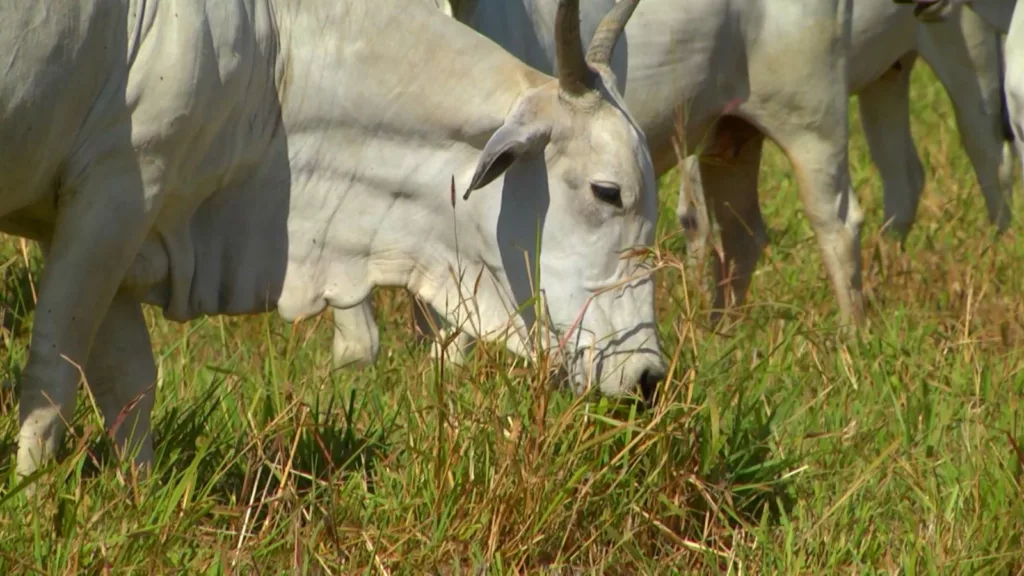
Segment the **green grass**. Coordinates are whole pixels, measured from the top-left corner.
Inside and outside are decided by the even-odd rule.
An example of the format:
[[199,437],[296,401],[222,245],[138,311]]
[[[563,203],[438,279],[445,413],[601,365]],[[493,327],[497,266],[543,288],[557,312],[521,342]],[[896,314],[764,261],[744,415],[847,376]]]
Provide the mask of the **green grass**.
[[[756,274],[748,308],[726,337],[708,332],[707,299],[670,261],[657,281],[661,331],[674,368],[657,410],[644,414],[554,390],[544,372],[488,346],[478,349],[467,368],[440,367],[410,337],[409,300],[394,290],[376,295],[384,327],[380,364],[362,371],[330,369],[330,331],[326,317],[293,326],[273,316],[207,319],[182,326],[148,310],[160,373],[155,422],[157,457],[154,478],[140,483],[110,458],[98,418],[83,393],[67,451],[37,505],[10,491],[18,408],[12,389],[0,390],[0,474],[0,573],[321,573],[328,574],[511,573],[577,570],[611,573],[818,574],[830,573],[1009,574],[1024,571],[1021,396],[1024,380],[1024,208],[1018,199],[1012,231],[994,240],[974,177],[959,143],[949,103],[931,73],[922,66],[914,76],[914,131],[929,177],[918,221],[904,252],[880,237],[881,190],[853,113],[852,175],[867,216],[863,248],[870,326],[859,340],[836,338],[835,305],[810,228],[801,213],[789,166],[774,147],[766,153],[760,191],[772,242]],[[25,260],[12,239],[3,246],[5,318],[0,378],[16,382],[26,354],[38,255]],[[659,238],[661,253],[681,256],[683,243],[673,219],[675,176],[666,178]]]

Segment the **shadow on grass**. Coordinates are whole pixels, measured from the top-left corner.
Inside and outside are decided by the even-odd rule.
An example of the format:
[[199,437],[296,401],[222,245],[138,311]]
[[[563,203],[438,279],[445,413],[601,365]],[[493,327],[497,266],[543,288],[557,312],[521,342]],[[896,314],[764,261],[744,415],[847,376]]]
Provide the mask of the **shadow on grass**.
[[[721,411],[704,401],[697,411],[682,405],[667,407],[661,421],[669,422],[658,445],[638,459],[634,475],[639,478],[661,478],[660,486],[652,493],[678,495],[689,518],[678,518],[693,528],[697,524],[704,525],[703,517],[707,514],[717,515],[719,521],[734,527],[741,525],[775,524],[783,513],[788,513],[796,502],[792,492],[794,478],[792,471],[799,466],[799,458],[782,456],[772,447],[771,438],[775,415],[774,411],[766,415],[759,398],[748,401],[741,392],[732,405]],[[625,446],[625,437],[623,442],[611,440],[611,453]]]
[[209,485],[208,496],[221,503],[250,501],[254,489],[265,495],[275,494],[286,485],[300,494],[344,481],[350,474],[359,474],[364,478],[368,489],[372,490],[372,476],[375,465],[387,451],[382,430],[359,431],[353,418],[358,409],[356,391],[352,391],[346,403],[338,408],[333,397],[325,408],[289,401],[283,410],[270,394],[263,396],[253,411],[256,419],[246,435],[225,429],[222,433],[208,426],[222,396],[231,392],[227,386],[213,386],[200,402],[191,403],[186,409],[170,408],[155,426],[158,436],[155,440],[158,462],[163,462],[163,482],[194,465],[199,481]]
[[0,262],[0,311],[0,329],[3,333],[0,339],[0,345],[7,346],[11,338],[27,337],[27,325],[26,320],[35,307],[34,295],[35,285],[33,278],[39,278],[41,274],[42,262],[38,257],[29,257],[29,266],[25,266],[22,258],[15,256],[6,262]]
[[[263,395],[248,418],[249,424],[242,432],[225,424],[220,410],[222,401],[238,390],[222,381],[218,381],[189,403],[168,405],[153,424],[155,459],[154,477],[149,480],[151,495],[162,500],[174,486],[187,486],[193,502],[204,500],[215,506],[232,508],[239,505],[278,496],[286,490],[301,496],[314,490],[329,489],[357,474],[363,478],[365,487],[372,492],[374,467],[387,452],[383,429],[359,431],[353,418],[360,408],[355,390],[340,407],[332,399],[324,409],[288,399],[275,398],[270,394]],[[62,448],[56,476],[66,482],[75,477],[88,484],[102,478],[111,479],[111,469],[119,466],[122,478],[130,478],[130,464],[119,459],[115,445],[88,410],[79,410]],[[10,421],[15,424],[0,431],[0,477],[11,478],[17,442],[16,418]],[[252,520],[258,524],[261,515],[258,508]],[[4,496],[10,487],[2,486],[0,496]]]
[[[702,439],[696,451],[701,457],[698,465],[700,482],[711,488],[710,492],[722,496],[716,504],[731,525],[758,524],[766,520],[771,524],[777,523],[783,513],[788,513],[795,503],[791,488],[793,481],[792,470],[798,466],[798,460],[793,457],[782,457],[771,445],[771,434],[775,411],[765,416],[756,401],[745,402],[742,391],[736,401],[731,425],[726,434],[716,441],[712,432],[713,418],[709,416],[700,417],[694,424],[695,436]],[[703,498],[697,508],[707,510],[710,503]]]
[[[594,425],[573,428],[585,434],[582,439],[569,434],[546,452],[574,454],[564,474],[569,488],[552,487],[550,500],[562,492],[575,510],[562,529],[574,536],[535,544],[533,561],[542,564],[553,560],[570,561],[587,557],[590,542],[613,542],[654,563],[678,557],[679,542],[706,551],[704,562],[725,567],[737,533],[778,526],[795,505],[798,457],[783,454],[774,446],[773,437],[781,409],[766,410],[763,397],[742,385],[716,408],[716,393],[687,402],[677,399],[656,409],[652,415],[638,415],[632,404],[612,401],[590,406],[586,416]],[[588,468],[595,473],[581,476],[573,470]]]

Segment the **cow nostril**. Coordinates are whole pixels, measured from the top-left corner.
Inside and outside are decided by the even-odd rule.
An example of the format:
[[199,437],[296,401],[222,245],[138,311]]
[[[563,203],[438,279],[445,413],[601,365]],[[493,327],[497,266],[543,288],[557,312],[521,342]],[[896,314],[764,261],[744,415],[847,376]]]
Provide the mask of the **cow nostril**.
[[665,379],[666,375],[663,370],[657,370],[645,369],[641,375],[639,384],[644,402],[648,407],[653,407],[659,383]]

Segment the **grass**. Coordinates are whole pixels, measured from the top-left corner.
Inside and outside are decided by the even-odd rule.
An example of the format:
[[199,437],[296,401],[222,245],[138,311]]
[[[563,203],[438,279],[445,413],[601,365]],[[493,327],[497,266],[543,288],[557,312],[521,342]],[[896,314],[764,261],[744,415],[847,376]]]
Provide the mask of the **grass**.
[[[1008,574],[1024,572],[1021,393],[1024,383],[1024,205],[1016,201],[1016,220],[1008,234],[995,239],[944,94],[929,70],[920,65],[914,75],[914,131],[929,177],[917,224],[904,251],[880,237],[881,191],[853,110],[852,175],[867,216],[863,248],[870,327],[861,339],[835,338],[835,305],[810,228],[801,214],[789,166],[774,147],[767,152],[761,178],[762,203],[773,241],[755,277],[749,307],[725,337],[708,332],[707,299],[676,266],[660,274],[658,293],[661,331],[674,368],[657,410],[643,414],[603,401],[584,401],[552,387],[544,372],[485,345],[464,369],[438,365],[410,337],[410,303],[401,292],[378,293],[384,351],[376,367],[332,372],[327,318],[290,326],[274,316],[207,319],[184,325],[170,323],[147,309],[160,372],[155,422],[157,457],[153,480],[140,483],[110,458],[100,421],[83,394],[65,456],[41,491],[50,496],[37,506],[10,492],[18,409],[12,388],[0,390],[0,472],[8,481],[0,491],[0,573],[321,573],[325,574],[602,573],[817,574],[831,573]],[[16,382],[25,359],[38,257],[6,239],[2,378]],[[683,243],[673,219],[675,175],[667,176],[658,244],[663,254],[681,256]]]

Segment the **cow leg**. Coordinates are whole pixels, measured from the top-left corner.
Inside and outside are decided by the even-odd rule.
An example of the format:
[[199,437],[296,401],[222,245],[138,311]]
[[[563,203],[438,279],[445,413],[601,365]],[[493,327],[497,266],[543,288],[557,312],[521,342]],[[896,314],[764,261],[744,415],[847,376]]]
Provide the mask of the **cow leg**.
[[30,355],[24,372],[19,411],[19,437],[16,472],[19,478],[29,475],[54,455],[75,407],[77,383],[87,362],[94,337],[116,293],[121,280],[144,240],[149,224],[140,175],[132,158],[126,163],[94,166],[86,181],[72,190],[62,190],[57,220],[40,285],[32,333]]
[[[803,109],[803,113],[811,113],[816,117],[814,130],[808,129],[807,124],[786,122],[788,118],[800,119],[805,114],[777,115],[775,124],[769,133],[786,153],[794,168],[805,213],[816,235],[823,260],[834,288],[842,322],[859,326],[863,320],[863,298],[861,288],[860,232],[864,214],[850,183],[847,148],[846,96],[841,105],[837,100],[832,107]],[[841,80],[837,80],[838,86],[845,90]]]
[[151,416],[155,395],[155,384],[157,376],[150,339],[140,303],[129,295],[119,292],[112,302],[94,340],[86,370],[88,384],[103,415],[106,426],[119,448],[121,457],[132,456],[139,467],[148,466],[152,461],[153,454],[151,430]]
[[[703,158],[700,165],[701,179],[721,234],[721,254],[712,254],[715,286],[712,322],[717,323],[730,305],[730,294],[733,306],[742,306],[756,265],[767,242],[766,228],[759,208],[757,183],[764,137],[758,133],[749,135],[733,155]],[[725,126],[723,121],[719,131],[720,137]],[[732,119],[733,126],[742,120]]]
[[[436,359],[442,356],[442,343],[446,341],[454,331],[450,324],[428,304],[414,296],[413,306],[414,322],[418,337],[429,341],[431,346],[431,356]],[[466,358],[466,352],[472,344],[472,337],[461,331],[448,345],[443,351],[446,361],[456,365],[464,365]]]
[[885,229],[902,242],[905,238],[914,222],[924,182],[924,170],[914,144],[911,132],[909,101],[910,77],[916,53],[910,53],[902,58],[882,76],[862,90],[858,95],[862,124],[873,162],[879,170],[883,183]]
[[703,183],[701,179],[700,158],[696,155],[691,155],[680,159],[678,165],[680,182],[677,206],[677,218],[683,231],[687,245],[687,262],[688,268],[695,268],[705,261],[707,253],[707,242],[711,233],[711,226]]
[[[131,455],[140,467],[150,464],[152,460],[151,413],[155,397],[154,387],[157,376],[150,338],[140,303],[127,293],[119,292],[114,298],[95,336],[86,367],[86,380],[104,418],[105,425],[119,448],[121,455]],[[50,254],[50,243],[42,240],[39,245],[44,258]]]
[[1007,228],[1011,219],[1010,194],[1012,183],[1012,172],[1002,167],[1006,160],[1002,118],[1002,101],[1000,43],[997,35],[974,11],[959,10],[959,17],[951,17],[945,21],[919,26],[919,49],[944,86],[952,101],[961,141],[974,168],[978,182],[985,199],[989,220],[1001,232]]
[[371,300],[367,298],[364,302],[352,308],[346,309],[335,308],[333,312],[334,330],[332,353],[333,365],[336,369],[347,366],[365,366],[375,363],[379,353],[379,328],[377,324]]
[[[1007,199],[1007,203],[1010,204],[1014,185],[1014,166],[1018,156],[1015,152],[1015,148],[1016,138],[1012,139],[1008,139],[1003,141],[1000,159],[1000,166],[998,176],[1000,184],[1002,190],[1006,191]],[[1007,217],[1012,220],[1012,213]]]
[[[334,332],[332,351],[333,366],[336,369],[348,366],[366,366],[375,363],[379,355],[379,331],[372,305],[369,299],[358,306],[348,309],[333,309]],[[418,338],[430,340],[432,356],[436,358],[441,352],[438,342],[447,338],[452,333],[445,320],[427,305],[428,312],[424,313],[421,307],[424,306],[417,297],[413,306],[414,320]],[[445,356],[451,363],[462,364],[465,358],[465,351],[471,344],[471,337],[461,334],[451,342],[445,352]],[[434,327],[438,327],[439,332],[435,335]]]

